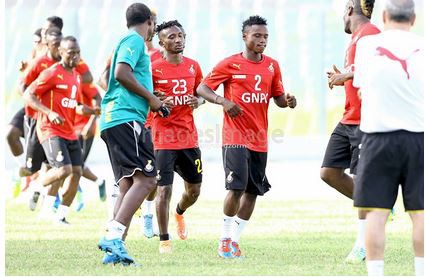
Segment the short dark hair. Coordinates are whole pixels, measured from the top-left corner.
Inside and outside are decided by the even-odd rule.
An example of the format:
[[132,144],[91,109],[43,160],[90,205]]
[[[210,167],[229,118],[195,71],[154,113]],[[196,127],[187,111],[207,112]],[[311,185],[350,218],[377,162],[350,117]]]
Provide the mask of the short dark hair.
[[53,27],[49,27],[46,31],[45,35],[48,36],[46,35],[57,36],[62,36],[62,34],[61,30],[57,27],[55,26],[51,26]]
[[245,32],[247,26],[258,25],[267,25],[267,20],[264,18],[257,15],[253,16],[251,16],[246,20],[243,22],[242,27],[242,32]]
[[42,28],[39,28],[35,30],[33,34],[41,38],[41,32]]
[[152,15],[151,11],[145,4],[139,3],[134,3],[128,7],[126,12],[126,16],[127,26],[128,28],[136,25],[144,23],[148,20],[149,20]]
[[[176,20],[171,20],[173,21],[164,22],[157,26],[155,30],[158,34],[163,30],[169,28],[173,26],[176,26],[182,29],[182,25]],[[184,32],[183,29],[182,31]]]
[[62,18],[61,18],[57,16],[52,16],[45,19],[48,21],[52,24],[57,27],[61,30],[62,30],[63,26],[63,22]]
[[61,43],[64,42],[68,41],[75,42],[76,44],[77,40],[74,36],[65,36],[67,37],[63,37],[61,41]]

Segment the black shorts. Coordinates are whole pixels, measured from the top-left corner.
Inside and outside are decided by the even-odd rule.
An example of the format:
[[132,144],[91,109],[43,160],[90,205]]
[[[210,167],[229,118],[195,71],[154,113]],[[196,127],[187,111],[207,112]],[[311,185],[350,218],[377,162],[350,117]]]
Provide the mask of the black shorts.
[[47,161],[46,155],[42,146],[39,141],[37,136],[36,129],[37,120],[30,117],[25,116],[24,119],[25,148],[26,158],[26,162],[25,164],[27,169],[32,173],[34,173],[40,170],[42,163]]
[[223,158],[223,164],[225,172],[225,186],[227,190],[241,190],[256,195],[264,195],[271,187],[266,177],[265,172],[267,161],[267,152],[258,152],[250,150],[242,146],[223,146],[222,150]]
[[45,140],[42,144],[44,150],[48,161],[50,166],[58,168],[65,165],[80,166],[82,165],[81,148],[78,140],[69,140],[59,137],[55,136]]
[[155,153],[158,171],[157,172],[157,176],[158,186],[173,185],[174,171],[178,173],[187,183],[193,184],[197,184],[202,182],[202,169],[201,152],[199,148],[190,148],[192,149],[170,150],[156,150]]
[[82,155],[83,163],[85,163],[90,152],[94,139],[94,137],[93,136],[85,140],[86,139],[83,139],[82,135],[79,135],[78,137],[82,152]]
[[25,134],[24,127],[24,122],[25,110],[26,109],[22,108],[15,114],[9,124],[15,127],[21,131],[21,137],[24,137],[24,132]]
[[415,133],[404,131],[395,131],[397,132],[367,134],[363,135],[356,185],[354,188],[354,206],[361,208],[378,208],[391,209],[395,204],[398,192],[399,185],[401,184],[404,206],[407,211],[415,211],[424,209],[424,133]]
[[148,177],[155,177],[157,173],[152,140],[150,130],[148,130],[139,122],[132,121],[125,123],[106,129],[101,132],[101,137],[105,142],[107,146],[108,152],[115,178],[116,183],[119,183],[123,178],[133,176],[136,170],[142,171],[144,175]]
[[335,168],[344,168],[342,169],[350,168],[350,174],[356,174],[358,161],[359,151],[359,146],[361,142],[362,134],[360,130],[358,125],[350,125],[338,123],[330,137],[326,150],[322,165],[322,167]]

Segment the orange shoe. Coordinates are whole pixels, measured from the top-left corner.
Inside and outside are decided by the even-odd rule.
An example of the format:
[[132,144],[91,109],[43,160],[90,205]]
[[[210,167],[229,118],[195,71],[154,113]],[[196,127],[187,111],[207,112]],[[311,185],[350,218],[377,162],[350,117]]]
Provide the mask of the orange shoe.
[[172,245],[171,240],[166,240],[164,241],[160,241],[159,250],[160,253],[163,254],[168,254],[172,253]]
[[231,245],[231,239],[229,238],[219,239],[218,251],[218,255],[223,258],[233,258],[233,254],[232,256],[230,245]]
[[175,217],[177,225],[177,233],[180,238],[180,239],[185,240],[187,237],[188,232],[186,227],[185,225],[184,216],[179,214],[175,213]]

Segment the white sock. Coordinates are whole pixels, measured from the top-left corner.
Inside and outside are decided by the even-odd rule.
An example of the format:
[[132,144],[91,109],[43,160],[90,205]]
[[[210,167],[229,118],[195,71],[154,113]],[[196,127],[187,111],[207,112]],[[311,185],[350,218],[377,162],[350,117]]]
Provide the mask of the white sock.
[[153,215],[153,209],[155,205],[155,201],[153,200],[151,201],[145,200],[143,205],[142,212],[143,216],[148,215]]
[[248,222],[248,220],[244,220],[236,216],[234,223],[233,233],[231,238],[234,242],[238,243],[240,238],[241,234]]
[[122,237],[125,231],[126,228],[127,227],[115,220],[111,220],[113,221],[108,222],[107,227],[107,232],[105,236],[105,237],[107,240],[118,239],[122,239]]
[[415,257],[414,259],[415,271],[415,275],[418,276],[424,276],[424,257]]
[[368,276],[384,276],[384,261],[382,260],[370,260],[372,261],[367,261],[367,266]]
[[105,179],[101,179],[99,178],[94,182],[98,185],[96,186],[101,186],[103,184],[104,180]]
[[56,199],[56,196],[54,196],[46,195],[44,198],[42,207],[41,212],[41,213],[45,213],[52,212],[52,209]]
[[69,207],[61,204],[62,205],[59,205],[57,212],[57,218],[60,220],[64,219],[66,217]]
[[366,219],[359,219],[358,222],[358,229],[357,236],[355,244],[355,246],[363,248],[365,248],[365,241],[366,223]]
[[119,195],[119,187],[116,185],[112,183],[111,184],[109,187],[109,197],[107,197],[106,202],[107,200],[108,214],[108,220],[113,220],[114,216],[114,210],[117,199]]
[[221,238],[223,239],[227,238],[231,238],[232,233],[232,229],[234,220],[234,216],[230,217],[226,215],[224,215],[223,219],[222,234]]

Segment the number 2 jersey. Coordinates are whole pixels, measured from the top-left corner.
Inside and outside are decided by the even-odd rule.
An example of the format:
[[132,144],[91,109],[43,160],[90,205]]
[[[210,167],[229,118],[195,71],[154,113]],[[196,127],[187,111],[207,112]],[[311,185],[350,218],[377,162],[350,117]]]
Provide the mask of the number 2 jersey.
[[193,109],[187,104],[191,96],[196,96],[196,89],[201,82],[203,77],[201,69],[198,63],[190,58],[184,57],[182,63],[178,64],[171,64],[161,57],[152,64],[152,71],[154,91],[163,92],[167,97],[172,96],[175,106],[172,110],[168,118],[161,118],[158,113],[153,113],[152,132],[152,136],[155,150],[164,149],[173,150],[193,148],[198,147],[198,135],[193,116]]
[[279,65],[277,61],[263,54],[261,61],[257,62],[251,61],[243,57],[242,52],[231,56],[220,62],[204,80],[203,83],[213,90],[216,90],[222,83],[224,87],[224,97],[229,100],[235,103],[242,109],[242,113],[233,119],[225,112],[222,135],[223,145],[237,145],[244,146],[253,151],[262,152],[267,152],[268,146],[267,138],[268,120],[268,108],[271,98],[283,95],[284,91],[281,73]]

